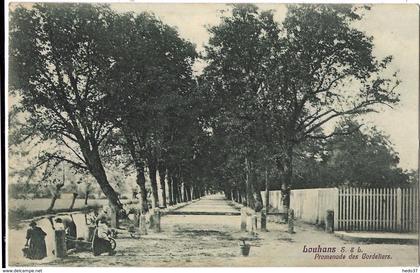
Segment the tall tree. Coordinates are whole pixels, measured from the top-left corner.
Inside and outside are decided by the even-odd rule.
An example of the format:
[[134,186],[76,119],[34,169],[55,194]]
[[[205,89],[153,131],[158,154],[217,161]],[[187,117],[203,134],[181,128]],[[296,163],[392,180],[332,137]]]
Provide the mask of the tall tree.
[[[231,16],[223,18],[221,25],[209,29],[211,36],[206,52],[206,59],[209,63],[204,72],[204,77],[214,101],[218,102],[220,115],[215,124],[228,129],[227,133],[244,146],[247,174],[257,166],[259,161],[274,159],[279,170],[285,209],[289,207],[289,192],[292,186],[293,160],[298,145],[309,139],[329,138],[337,134],[350,134],[352,130],[323,134],[323,127],[342,117],[359,115],[374,111],[378,105],[391,105],[398,102],[398,94],[395,89],[399,83],[395,73],[387,79],[385,71],[392,58],[388,56],[379,61],[373,54],[373,38],[353,27],[354,22],[361,19],[360,8],[348,5],[289,5],[286,17],[282,25],[276,23],[271,12],[260,12],[255,5],[234,5]],[[265,159],[261,155],[268,155]]]
[[219,134],[229,142],[237,158],[243,160],[244,175],[248,205],[254,207],[256,198],[261,203],[260,188],[256,180],[257,167],[263,150],[270,145],[265,136],[270,126],[265,114],[267,107],[263,87],[267,85],[265,79],[268,72],[266,63],[272,53],[273,49],[277,48],[279,27],[269,12],[259,12],[257,7],[253,5],[234,5],[231,16],[223,17],[220,25],[210,28],[209,31],[211,36],[205,54],[205,59],[208,63],[201,80],[207,90],[207,95],[212,103],[217,106],[217,113],[212,120],[213,134]]
[[122,14],[114,21],[111,27],[116,34],[111,39],[113,46],[113,59],[112,76],[108,78],[107,84],[108,90],[107,105],[111,115],[111,120],[120,130],[124,137],[123,146],[129,153],[131,157],[131,162],[137,173],[137,183],[140,189],[141,209],[143,213],[148,210],[145,182],[146,167],[147,167],[152,186],[152,205],[157,206],[158,202],[156,173],[158,168],[158,163],[166,164],[166,158],[162,158],[168,148],[164,140],[169,137],[167,128],[172,128],[180,125],[178,118],[180,105],[185,107],[187,95],[195,85],[192,79],[191,66],[196,56],[194,45],[180,38],[176,30],[164,24],[153,16],[147,13],[136,14]]
[[373,37],[369,37],[363,32],[353,27],[353,23],[362,18],[359,7],[348,5],[290,5],[279,36],[281,47],[274,49],[278,58],[274,58],[273,69],[268,82],[267,90],[272,93],[274,109],[282,109],[274,112],[282,132],[277,138],[281,149],[277,157],[277,162],[283,178],[281,187],[284,194],[284,205],[287,209],[289,205],[289,192],[292,185],[293,164],[294,150],[298,144],[308,139],[317,139],[328,138],[338,134],[351,134],[356,128],[350,128],[346,131],[335,131],[330,134],[323,134],[321,129],[326,125],[340,118],[360,115],[375,111],[379,105],[391,106],[399,101],[399,95],[395,89],[399,83],[395,73],[389,78],[385,77],[387,67],[393,57],[389,56],[379,60],[373,55]]
[[107,112],[104,106],[104,79],[108,78],[112,62],[108,52],[110,45],[108,37],[112,36],[108,26],[114,15],[107,6],[84,4],[34,4],[27,8],[23,6],[13,6],[10,24],[10,90],[19,94],[21,98],[20,110],[30,113],[25,124],[32,129],[28,131],[35,134],[42,139],[51,139],[63,145],[74,155],[72,159],[60,153],[44,152],[50,160],[70,162],[76,168],[90,172],[95,178],[100,187],[113,206],[122,211],[122,205],[109,183],[101,157],[100,150],[102,142],[113,128],[113,124],[106,119]]

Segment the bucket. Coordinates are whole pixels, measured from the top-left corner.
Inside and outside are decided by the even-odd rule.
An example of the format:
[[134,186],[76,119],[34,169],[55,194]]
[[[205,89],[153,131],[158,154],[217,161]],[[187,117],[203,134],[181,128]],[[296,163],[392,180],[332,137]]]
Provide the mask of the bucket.
[[250,244],[246,244],[243,240],[243,242],[244,243],[240,244],[240,249],[241,255],[245,257],[249,255],[250,250],[251,246]]
[[25,258],[28,258],[29,254],[29,247],[28,246],[24,246],[22,249],[23,255]]

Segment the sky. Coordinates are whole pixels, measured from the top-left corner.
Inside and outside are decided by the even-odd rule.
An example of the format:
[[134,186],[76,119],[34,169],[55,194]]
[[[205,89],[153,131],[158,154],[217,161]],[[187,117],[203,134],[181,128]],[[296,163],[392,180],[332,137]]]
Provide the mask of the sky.
[[[418,7],[414,5],[393,5],[377,4],[372,6],[370,11],[364,11],[365,17],[354,26],[363,31],[368,35],[374,37],[374,54],[379,58],[392,55],[393,61],[390,67],[390,74],[399,71],[399,78],[402,82],[398,89],[401,95],[399,105],[392,108],[381,108],[379,113],[372,113],[364,116],[363,121],[368,125],[375,125],[389,137],[400,157],[400,167],[407,169],[415,169],[418,165],[418,114],[419,50]],[[177,28],[180,36],[194,43],[198,51],[202,51],[209,37],[206,26],[217,25],[220,21],[221,11],[230,9],[228,5],[215,3],[209,4],[183,4],[179,3],[173,4],[116,4],[111,5],[114,10],[121,12],[131,11],[135,13],[145,11],[152,12],[165,23]],[[274,10],[276,20],[280,22],[284,19],[287,10],[285,5],[280,4],[258,4],[261,9],[270,9]],[[203,64],[199,63],[194,67],[198,73],[201,69]]]

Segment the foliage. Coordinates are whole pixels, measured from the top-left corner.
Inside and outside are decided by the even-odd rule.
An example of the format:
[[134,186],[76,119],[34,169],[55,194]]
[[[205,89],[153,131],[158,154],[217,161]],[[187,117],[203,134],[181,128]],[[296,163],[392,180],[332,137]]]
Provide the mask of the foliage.
[[193,105],[195,85],[192,75],[191,67],[197,55],[192,44],[180,38],[176,30],[164,24],[148,13],[142,13],[138,15],[130,14],[124,14],[115,19],[111,27],[116,34],[109,39],[114,43],[112,74],[107,80],[108,93],[106,98],[111,120],[119,130],[120,139],[117,144],[121,149],[129,166],[136,171],[137,175],[136,181],[139,186],[143,210],[147,210],[145,182],[145,166],[147,165],[152,184],[152,192],[157,195],[155,184],[157,166],[158,162],[172,168],[178,168],[178,164],[184,165],[183,161],[190,157],[191,150],[188,142],[199,130],[196,124]]
[[51,192],[47,189],[44,187],[39,187],[39,184],[31,183],[25,184],[27,183],[10,183],[8,189],[8,194],[9,198],[16,199],[38,198],[48,198],[52,197]]
[[116,207],[123,208],[107,179],[99,151],[101,144],[113,127],[111,123],[105,119],[108,110],[104,108],[104,79],[108,77],[112,62],[108,51],[111,45],[108,37],[113,35],[109,31],[109,25],[114,17],[108,6],[83,4],[35,4],[29,9],[19,5],[11,12],[10,31],[10,89],[22,98],[18,110],[30,113],[25,121],[26,131],[42,140],[52,140],[65,147],[65,151],[45,151],[41,161],[47,164],[51,162],[55,165],[63,161],[69,163],[77,170],[92,173],[105,194]]
[[323,128],[341,117],[348,117],[362,115],[376,110],[378,105],[391,105],[398,102],[399,96],[395,89],[399,83],[395,73],[391,78],[384,77],[387,66],[393,58],[389,56],[381,60],[372,55],[373,39],[352,26],[353,22],[361,19],[360,8],[348,5],[289,5],[286,17],[281,25],[275,22],[271,11],[259,11],[255,5],[233,5],[231,16],[223,17],[221,24],[209,29],[211,36],[206,51],[205,58],[209,64],[204,70],[203,81],[208,90],[208,96],[215,105],[218,114],[212,120],[215,133],[221,131],[228,141],[232,138],[232,156],[245,155],[246,161],[245,168],[246,180],[261,171],[257,166],[264,166],[270,161],[277,166],[281,188],[285,195],[284,204],[288,206],[288,192],[292,186],[293,162],[300,144],[310,139],[325,139],[338,135],[350,134],[358,128],[348,128],[328,134],[323,134]]
[[[64,161],[75,172],[72,191],[85,194],[92,191],[91,175],[113,205],[122,209],[120,198],[137,184],[140,192],[140,206],[143,212],[147,210],[146,174],[148,175],[155,207],[157,199],[157,173],[166,180],[171,192],[170,202],[179,202],[181,188],[198,192],[223,190],[228,197],[239,196],[256,209],[261,201],[260,191],[267,187],[282,189],[286,207],[288,190],[295,187],[351,185],[363,186],[402,185],[417,178],[413,173],[405,172],[398,168],[398,156],[386,136],[375,128],[361,131],[362,124],[347,121],[386,106],[391,107],[399,101],[397,74],[387,69],[392,60],[391,55],[379,60],[373,55],[374,39],[354,27],[354,23],[362,19],[364,8],[350,5],[289,5],[284,22],[276,22],[272,11],[260,11],[256,5],[244,4],[231,5],[231,13],[223,16],[219,25],[208,27],[210,38],[202,56],[207,65],[199,77],[193,76],[192,67],[199,57],[193,44],[180,37],[178,32],[149,13],[117,13],[105,4],[48,4],[32,4],[30,9],[17,5],[11,13],[10,30],[10,89],[18,102],[11,112],[11,155],[27,156],[31,146],[13,146],[28,142],[35,146],[47,143],[54,148],[42,151],[39,157],[27,159],[31,168],[10,172],[22,182],[21,177],[36,177],[44,183],[58,184],[57,171]],[[336,129],[329,133],[324,129],[335,125]]]
[[[399,159],[398,155],[393,149],[388,137],[375,127],[363,130],[359,129],[351,135],[338,135],[331,138],[316,145],[317,149],[312,152],[306,151],[306,155],[296,160],[295,166],[296,172],[294,178],[296,187],[331,187],[344,186],[367,187],[395,187],[408,185],[409,177],[402,169],[398,167]],[[337,132],[345,130],[345,127],[352,126],[359,128],[359,123],[352,121],[340,122],[340,126],[336,130]]]

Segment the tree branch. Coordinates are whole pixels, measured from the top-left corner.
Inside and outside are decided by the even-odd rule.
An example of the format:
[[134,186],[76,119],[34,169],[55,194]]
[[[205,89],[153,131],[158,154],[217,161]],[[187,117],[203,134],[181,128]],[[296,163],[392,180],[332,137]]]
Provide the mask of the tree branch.
[[331,119],[335,118],[339,116],[350,115],[364,112],[369,111],[374,111],[372,110],[368,109],[364,109],[362,108],[378,103],[381,103],[376,100],[370,100],[363,102],[356,106],[351,109],[344,111],[340,111],[332,110],[335,114],[331,115],[323,120],[320,121],[314,125],[313,125],[303,133],[301,138],[307,136],[312,132],[318,128],[319,128],[324,124],[331,120]]
[[316,135],[308,135],[305,137],[312,139],[327,139],[331,137],[336,136],[350,135],[357,131],[361,128],[362,125],[359,125],[353,128],[351,129],[353,130],[348,130],[344,132],[332,132],[331,134],[325,135],[320,135],[322,134]]
[[70,149],[86,166],[86,161],[82,158],[83,157],[78,154],[80,153],[78,153],[71,147],[70,146],[64,139],[65,138],[61,138],[62,141],[64,145]]
[[59,156],[55,154],[51,154],[47,153],[48,154],[45,154],[48,159],[55,159],[59,161],[60,162],[64,161],[65,162],[69,163],[75,167],[80,169],[87,170],[89,169],[85,166],[79,163],[75,162],[74,161],[69,159],[62,156]]

